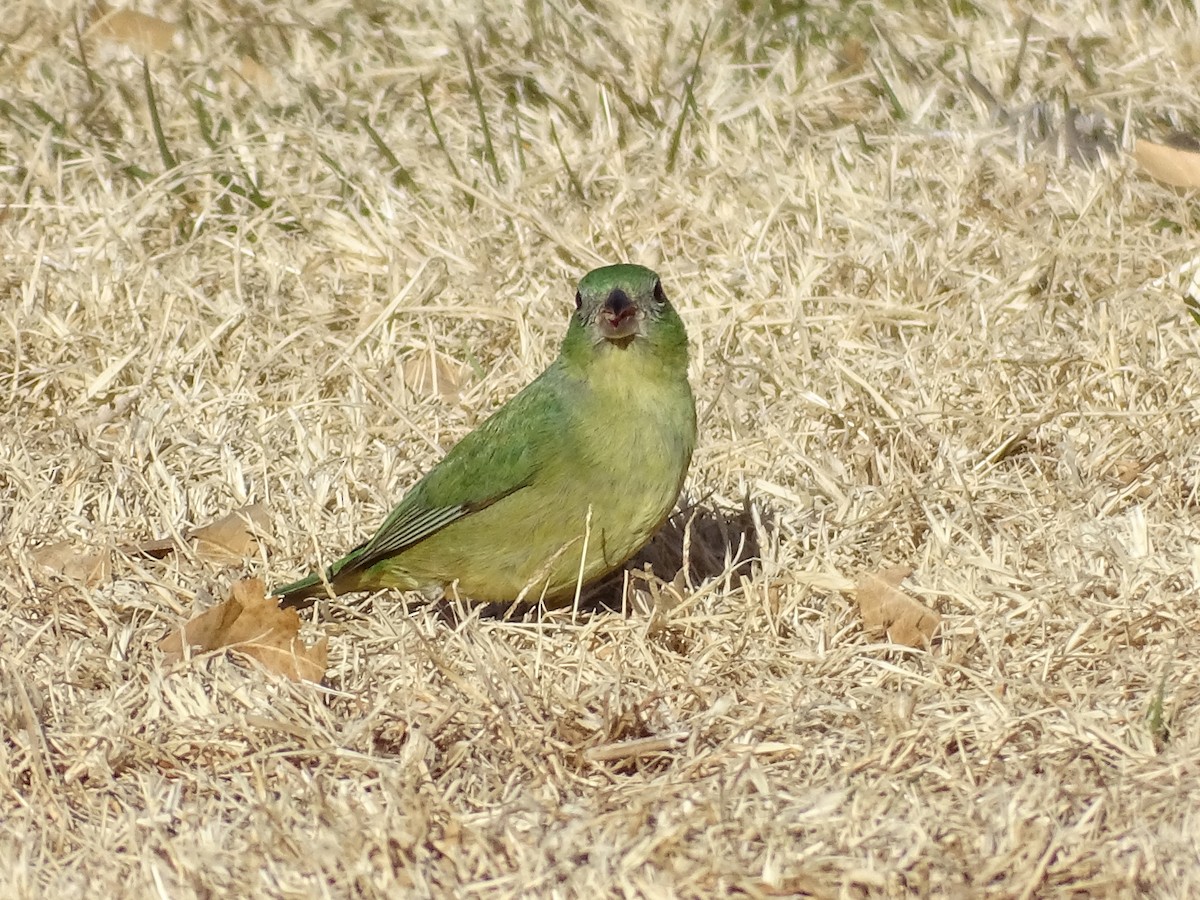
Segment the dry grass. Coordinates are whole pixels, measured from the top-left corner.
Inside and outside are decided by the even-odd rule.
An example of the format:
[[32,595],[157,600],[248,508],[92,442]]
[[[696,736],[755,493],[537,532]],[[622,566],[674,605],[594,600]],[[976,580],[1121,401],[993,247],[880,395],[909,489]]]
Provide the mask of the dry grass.
[[[651,13],[634,4],[395,5],[162,3],[146,10],[180,25],[181,46],[150,58],[148,93],[138,57],[110,40],[77,39],[95,17],[81,6],[15,0],[0,27],[0,255],[0,535],[0,893],[5,896],[436,895],[1194,896],[1200,893],[1200,456],[1200,334],[1180,302],[1200,228],[1195,201],[1139,178],[1124,154],[1133,136],[1197,129],[1200,31],[1185,3],[1060,4],[1023,31],[1022,13],[880,5],[685,3]],[[454,618],[385,597],[331,622],[331,666],[325,686],[283,684],[218,655],[168,669],[155,640],[246,571],[279,583],[364,538],[421,470],[553,358],[577,277],[595,264],[626,259],[658,266],[691,331],[703,435],[687,488],[696,510],[688,598],[678,606],[508,622],[473,613]],[[55,577],[33,563],[34,548],[62,540],[103,548],[182,531],[254,500],[268,504],[275,542],[239,570],[220,570],[189,554],[159,562],[117,555],[95,583]],[[892,647],[863,633],[847,585],[895,562],[915,567],[907,588],[944,615],[944,639],[929,652]],[[1106,136],[1064,127],[1064,104],[1107,122]],[[740,540],[758,555],[749,566],[728,565]],[[680,550],[677,532],[652,550],[661,560]]]

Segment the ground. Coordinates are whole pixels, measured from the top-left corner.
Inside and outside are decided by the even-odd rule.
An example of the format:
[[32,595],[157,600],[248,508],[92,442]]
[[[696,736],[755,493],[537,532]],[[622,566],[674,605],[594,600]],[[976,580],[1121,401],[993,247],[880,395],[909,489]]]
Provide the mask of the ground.
[[[0,894],[7,896],[777,896],[1200,896],[1200,457],[1200,329],[1188,314],[1200,224],[1194,196],[1149,179],[1133,160],[1134,141],[1200,131],[1200,27],[1184,2],[997,4],[683,2],[653,9],[626,3],[142,3],[143,21],[81,4],[15,0],[0,27],[0,391]],[[420,472],[554,358],[581,274],[618,260],[655,266],[690,331],[701,434],[680,512],[642,559],[679,592],[630,580],[584,608],[514,618],[389,594],[308,613],[305,628],[329,636],[329,667],[321,684],[287,681],[221,651],[171,663],[157,642],[248,574],[279,584],[365,539]],[[853,586],[866,574],[909,565],[904,590],[943,616],[931,645],[908,648],[864,627]],[[218,564],[193,549],[146,559],[129,545],[182,534],[254,502],[266,511],[257,552]]]

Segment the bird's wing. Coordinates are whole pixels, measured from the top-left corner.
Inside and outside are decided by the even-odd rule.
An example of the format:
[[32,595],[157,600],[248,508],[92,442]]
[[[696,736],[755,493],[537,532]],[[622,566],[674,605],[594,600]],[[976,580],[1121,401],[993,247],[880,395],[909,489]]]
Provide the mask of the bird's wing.
[[332,575],[347,571],[361,570],[417,544],[458,519],[485,508],[530,485],[537,474],[558,454],[567,452],[569,406],[564,402],[563,373],[552,366],[476,429],[467,435],[409,491],[372,538],[334,565]]

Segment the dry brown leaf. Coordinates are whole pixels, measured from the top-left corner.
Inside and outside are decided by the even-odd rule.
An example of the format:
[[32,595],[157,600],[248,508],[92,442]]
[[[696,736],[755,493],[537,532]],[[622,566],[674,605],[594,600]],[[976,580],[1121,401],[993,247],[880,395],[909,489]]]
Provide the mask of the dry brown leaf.
[[869,59],[869,52],[865,44],[856,37],[851,37],[844,41],[838,56],[838,70],[843,73],[854,73],[862,70]]
[[862,577],[854,591],[865,626],[869,631],[884,632],[895,643],[917,648],[927,647],[941,620],[940,615],[899,589],[898,585],[913,571],[909,566],[896,566]]
[[[197,652],[208,652],[228,645],[227,636],[233,624],[243,612],[241,601],[231,597],[190,620],[179,630],[171,633],[159,642],[159,648],[165,655],[168,663],[174,663],[183,658],[185,646]],[[236,588],[231,594],[237,593]]]
[[202,558],[212,562],[236,564],[257,553],[258,548],[257,535],[266,534],[269,528],[269,517],[263,504],[253,504],[232,512],[210,524],[189,531],[188,537],[196,541],[196,552]]
[[[269,529],[269,516],[263,504],[253,504],[232,512],[210,524],[185,532],[185,538],[196,541],[196,554],[204,560],[229,565],[235,565],[256,554],[258,550],[257,536],[266,534]],[[123,545],[118,549],[130,555],[161,559],[179,549],[179,543],[173,538],[161,538]]]
[[178,549],[178,545],[174,538],[164,538],[148,540],[134,544],[124,544],[119,547],[120,551],[131,556],[138,556],[156,559],[161,559],[174,552]]
[[95,22],[89,30],[88,36],[122,44],[141,54],[149,54],[154,52],[167,53],[174,49],[178,31],[175,25],[153,16],[129,9],[117,9],[105,14]]
[[309,646],[299,637],[300,617],[295,609],[280,609],[277,598],[266,597],[263,582],[258,578],[241,579],[232,586],[229,598],[194,618],[158,643],[170,664],[183,658],[185,646],[196,652],[207,652],[227,648],[251,657],[269,671],[295,680],[320,681],[327,667],[328,641],[325,637]]
[[1134,458],[1123,458],[1116,461],[1113,465],[1113,472],[1117,482],[1123,486],[1128,486],[1138,479],[1147,468],[1144,461]]
[[276,79],[271,71],[249,55],[242,55],[236,73],[248,84],[260,92],[265,93],[273,90],[276,86]]
[[402,370],[405,385],[418,397],[426,397],[437,396],[444,400],[453,401],[458,399],[469,368],[446,354],[433,349],[415,352],[405,359]]
[[32,558],[39,566],[67,580],[82,582],[90,587],[111,575],[111,554],[106,551],[77,547],[72,541],[61,541],[32,550]]
[[1200,188],[1200,152],[1155,143],[1138,139],[1135,144],[1133,156],[1144,171],[1154,179],[1176,187],[1187,188]]

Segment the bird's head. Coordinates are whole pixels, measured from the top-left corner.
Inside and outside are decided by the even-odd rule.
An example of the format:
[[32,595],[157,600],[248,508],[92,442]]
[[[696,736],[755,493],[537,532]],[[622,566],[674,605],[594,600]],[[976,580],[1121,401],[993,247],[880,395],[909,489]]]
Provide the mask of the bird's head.
[[576,307],[563,349],[564,355],[573,356],[581,361],[598,353],[617,352],[649,353],[661,357],[667,363],[680,360],[686,368],[687,340],[682,321],[667,298],[658,275],[650,269],[637,265],[623,264],[594,269],[579,282],[575,298]]

